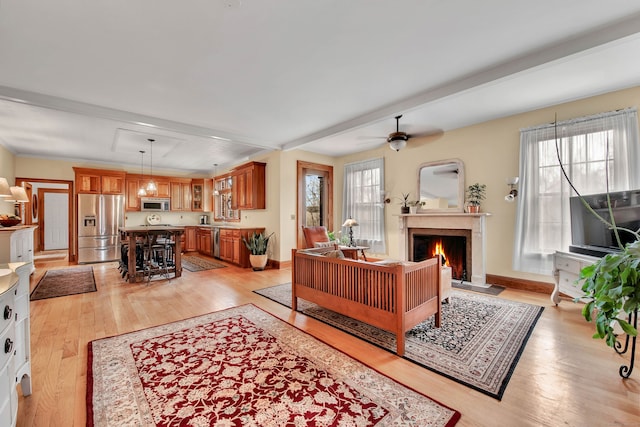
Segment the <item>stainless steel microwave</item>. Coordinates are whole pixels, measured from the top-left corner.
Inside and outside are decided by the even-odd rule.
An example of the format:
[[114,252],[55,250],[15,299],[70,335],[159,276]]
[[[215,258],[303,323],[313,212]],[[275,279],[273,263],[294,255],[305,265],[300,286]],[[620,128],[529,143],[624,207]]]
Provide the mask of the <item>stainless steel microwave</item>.
[[145,197],[141,197],[141,211],[170,211],[170,198],[163,198]]

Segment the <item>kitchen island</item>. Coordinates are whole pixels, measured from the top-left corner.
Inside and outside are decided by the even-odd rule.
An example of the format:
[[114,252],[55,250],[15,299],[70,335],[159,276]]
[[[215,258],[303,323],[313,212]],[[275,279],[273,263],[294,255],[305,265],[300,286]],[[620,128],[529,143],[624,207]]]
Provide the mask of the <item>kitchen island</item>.
[[[184,227],[178,226],[152,225],[154,226],[129,226],[119,228],[123,248],[122,253],[122,262],[125,270],[124,277],[131,283],[137,282],[139,278],[149,278],[155,274],[165,274],[172,273],[174,277],[180,277],[182,272],[181,259],[181,237],[184,232]],[[154,260],[154,250],[163,253],[164,265]]]

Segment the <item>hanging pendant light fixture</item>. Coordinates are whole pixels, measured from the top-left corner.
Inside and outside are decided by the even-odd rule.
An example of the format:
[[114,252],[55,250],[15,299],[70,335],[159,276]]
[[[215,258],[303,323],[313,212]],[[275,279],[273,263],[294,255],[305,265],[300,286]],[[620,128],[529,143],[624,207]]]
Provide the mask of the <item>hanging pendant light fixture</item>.
[[146,187],[146,191],[151,195],[156,195],[157,191],[157,187],[154,181],[153,180],[153,144],[155,140],[153,139],[147,139],[150,143],[150,179]]
[[214,166],[213,181],[213,185],[214,189],[213,194],[214,196],[218,196],[220,194],[218,189],[217,189],[215,180],[217,173],[217,168],[218,164],[217,163],[212,166]]
[[147,193],[144,186],[144,182],[143,163],[144,155],[145,151],[144,150],[140,150],[141,156],[141,178],[140,180],[142,183],[137,193],[138,197],[144,197],[148,194]]

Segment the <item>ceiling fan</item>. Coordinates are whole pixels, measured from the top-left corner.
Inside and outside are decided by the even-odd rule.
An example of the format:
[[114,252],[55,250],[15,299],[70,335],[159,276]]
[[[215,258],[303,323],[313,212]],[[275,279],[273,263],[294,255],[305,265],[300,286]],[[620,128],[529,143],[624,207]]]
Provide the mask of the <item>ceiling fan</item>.
[[399,120],[403,115],[399,115],[395,117],[397,123],[396,132],[393,132],[388,135],[387,140],[389,144],[390,149],[398,151],[406,146],[406,144],[410,137],[407,133],[399,131]]
[[409,134],[399,130],[399,121],[404,115],[395,116],[396,122],[396,131],[389,134],[385,137],[360,136],[358,139],[364,139],[368,140],[372,139],[385,138],[391,150],[398,151],[406,147],[407,142],[410,139],[426,136],[434,137],[435,136],[439,136],[443,134],[442,130],[434,129],[426,132],[415,134],[416,133]]

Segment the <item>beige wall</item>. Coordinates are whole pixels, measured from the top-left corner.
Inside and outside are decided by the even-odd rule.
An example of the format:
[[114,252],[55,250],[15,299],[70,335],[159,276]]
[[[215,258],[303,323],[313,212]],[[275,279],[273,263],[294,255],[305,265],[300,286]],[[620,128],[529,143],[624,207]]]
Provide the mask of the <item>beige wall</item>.
[[[508,191],[506,178],[519,175],[519,133],[520,129],[540,124],[554,122],[556,113],[559,121],[567,119],[640,105],[640,86],[630,89],[554,106],[501,119],[491,121],[449,132],[437,138],[426,138],[410,140],[406,149],[396,152],[390,150],[386,147],[349,156],[339,159],[339,167],[348,162],[382,156],[385,158],[386,190],[397,197],[403,192],[411,192],[414,197],[417,193],[417,170],[421,163],[459,157],[464,162],[466,185],[478,182],[487,184],[487,197],[482,206],[482,211],[492,213],[487,222],[487,270],[488,274],[552,282],[551,276],[530,274],[513,271],[511,267],[515,225],[516,203],[505,203],[504,198]],[[397,215],[400,209],[396,199],[386,209],[386,226],[388,237],[388,256],[397,257],[399,252]]]
[[[487,270],[489,274],[552,282],[551,276],[527,274],[511,270],[516,207],[516,203],[508,204],[503,199],[508,190],[505,178],[518,175],[519,141],[519,129],[554,121],[555,114],[561,120],[638,105],[640,101],[640,86],[625,90],[516,115],[448,132],[439,136],[410,140],[406,149],[396,152],[390,150],[384,145],[372,150],[340,158],[321,156],[301,150],[279,151],[250,160],[266,162],[267,206],[265,210],[247,211],[242,212],[242,225],[264,226],[269,233],[275,231],[270,257],[282,261],[290,261],[290,251],[296,244],[296,181],[297,161],[302,160],[334,166],[334,224],[341,224],[343,167],[345,163],[377,157],[385,158],[386,189],[394,201],[386,207],[385,221],[387,237],[388,257],[397,257],[399,252],[398,229],[399,195],[410,191],[414,197],[417,193],[417,172],[419,165],[425,162],[454,158],[462,159],[465,167],[466,185],[476,182],[487,184],[487,200],[483,203],[482,211],[492,213],[487,222]],[[0,166],[12,183],[15,176],[30,178],[63,179],[74,180],[72,166],[116,168],[59,161],[14,156],[0,146]],[[134,166],[130,171],[137,173]]]
[[[13,186],[15,183],[15,166],[14,155],[4,147],[0,144],[0,177],[6,178],[10,186]],[[2,202],[0,198],[0,214],[14,214],[14,203]]]

